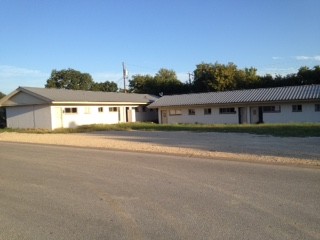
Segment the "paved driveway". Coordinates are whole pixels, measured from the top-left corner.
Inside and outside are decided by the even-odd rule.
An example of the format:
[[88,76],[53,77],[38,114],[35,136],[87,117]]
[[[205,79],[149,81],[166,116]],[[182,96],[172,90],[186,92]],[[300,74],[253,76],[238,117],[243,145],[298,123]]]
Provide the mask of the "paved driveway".
[[100,150],[95,149],[12,143],[0,143],[0,240],[30,240],[57,239],[63,240],[112,239],[233,239],[237,240],[252,239],[266,240],[273,239],[307,240],[320,239],[320,174],[318,169],[313,169],[248,163],[176,156]]
[[211,132],[205,133],[186,132],[182,131],[181,132],[135,131],[104,131],[88,134],[91,135],[96,135],[105,137],[107,139],[115,139],[128,141],[133,143],[137,142],[144,143],[153,143],[158,145],[176,147],[206,150],[216,152],[225,152],[232,153],[265,155],[270,156],[288,157],[317,160],[320,160],[320,137],[298,138],[287,138],[239,133],[215,133]]
[[276,163],[287,164],[301,164],[320,167],[320,138],[285,138],[236,133],[211,133],[179,132],[159,132],[155,131],[151,132],[141,131],[106,131],[102,132],[69,134],[39,134],[9,133],[5,132],[0,134],[0,141],[5,142],[24,142],[44,144],[64,145],[94,148],[99,148],[141,152],[160,153],[211,158],[216,158],[235,159],[247,161]]

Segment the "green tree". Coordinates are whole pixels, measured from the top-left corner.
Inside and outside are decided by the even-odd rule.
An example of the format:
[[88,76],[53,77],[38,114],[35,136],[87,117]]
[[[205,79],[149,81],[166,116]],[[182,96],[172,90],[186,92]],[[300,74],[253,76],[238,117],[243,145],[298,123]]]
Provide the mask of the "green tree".
[[149,93],[154,92],[155,84],[154,78],[150,75],[143,75],[137,74],[139,75],[133,75],[131,80],[129,80],[129,91],[135,93]]
[[162,94],[166,95],[177,94],[186,92],[186,85],[179,81],[176,74],[173,70],[164,69],[160,69],[154,77],[150,75],[134,75],[130,81],[129,79],[129,86],[130,92],[141,93],[146,93],[156,95]]
[[156,90],[157,93],[153,93],[158,95],[159,94],[170,95],[184,92],[184,86],[182,82],[178,80],[177,76],[175,72],[175,71],[162,68],[156,74],[154,78],[157,87]]
[[316,66],[312,69],[309,69],[311,68],[304,66],[306,67],[301,67],[298,71],[297,76],[298,78],[301,82],[301,84],[320,84],[320,65]]
[[90,90],[92,91],[96,91],[111,92],[117,92],[118,88],[117,84],[115,82],[111,82],[107,81],[105,82],[97,83],[93,83]]
[[90,74],[86,73],[82,73],[79,71],[72,69],[68,68],[70,69],[64,69],[59,71],[55,70],[52,70],[50,78],[47,80],[47,84],[44,86],[47,88],[60,88],[78,90],[90,90],[92,86],[94,83],[92,78]]
[[4,93],[0,92],[0,99],[6,96]]
[[246,68],[243,70],[238,70],[235,79],[236,85],[236,89],[246,89],[255,88],[258,86],[259,80],[260,80],[258,75],[257,74],[257,69],[252,67],[250,68]]
[[[6,127],[6,113],[5,109],[6,108],[0,107],[0,128],[2,128]],[[4,93],[0,92],[0,99],[6,96]]]
[[259,84],[256,86],[259,88],[265,88],[274,87],[275,85],[273,76],[271,74],[267,74],[263,76],[260,76],[259,79]]
[[198,92],[205,92],[216,91],[214,84],[215,86],[216,84],[214,74],[214,69],[213,64],[207,63],[203,63],[196,65],[196,70],[194,70],[194,79],[192,83],[192,87],[193,91]]
[[238,73],[237,66],[232,63],[226,65],[217,63],[213,64],[203,63],[199,64],[194,72],[193,90],[196,92],[210,92],[232,90],[236,88],[236,77]]

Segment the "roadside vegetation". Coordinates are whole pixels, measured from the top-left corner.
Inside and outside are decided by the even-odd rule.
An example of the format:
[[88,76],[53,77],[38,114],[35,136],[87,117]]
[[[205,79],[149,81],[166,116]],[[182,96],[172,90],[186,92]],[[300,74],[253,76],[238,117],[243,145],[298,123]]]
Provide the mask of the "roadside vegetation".
[[301,124],[270,124],[248,125],[226,125],[220,124],[216,125],[194,124],[179,124],[163,125],[151,123],[119,123],[121,124],[99,125],[87,125],[72,129],[57,129],[53,131],[38,129],[0,129],[0,133],[3,132],[35,133],[41,134],[42,133],[79,133],[99,131],[132,131],[136,130],[145,131],[180,131],[203,132],[212,132],[235,133],[245,133],[261,135],[267,135],[279,137],[320,137],[320,123],[312,124],[305,123]]

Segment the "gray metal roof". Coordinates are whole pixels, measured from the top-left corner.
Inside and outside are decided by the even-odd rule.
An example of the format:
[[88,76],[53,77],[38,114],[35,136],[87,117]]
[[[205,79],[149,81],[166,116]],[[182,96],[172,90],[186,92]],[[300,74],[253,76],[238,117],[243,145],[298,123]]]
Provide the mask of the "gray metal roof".
[[300,100],[320,100],[320,85],[305,85],[301,86],[294,86],[271,88],[252,89],[246,90],[241,90],[221,92],[214,92],[191,94],[164,96],[160,98],[148,106],[151,108],[163,107],[168,106],[183,106],[194,105],[217,104],[233,104],[248,103],[271,102],[293,101]]
[[68,90],[64,89],[44,88],[20,87],[15,91],[21,91],[41,98],[49,102],[117,102],[122,103],[120,102],[141,103],[149,103],[154,101],[159,98],[153,95],[145,94],[124,93],[108,92],[87,91],[77,90]]

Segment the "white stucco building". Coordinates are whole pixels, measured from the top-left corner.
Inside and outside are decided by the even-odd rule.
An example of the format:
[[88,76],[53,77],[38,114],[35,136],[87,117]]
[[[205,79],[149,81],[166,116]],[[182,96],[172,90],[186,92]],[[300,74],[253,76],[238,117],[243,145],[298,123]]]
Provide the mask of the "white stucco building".
[[94,124],[110,124],[126,122],[147,121],[157,121],[157,115],[156,111],[151,110],[145,107],[157,99],[157,97],[146,94],[140,94],[105,92],[80,91],[60,89],[34,88],[25,87],[20,87],[16,90],[0,100],[0,107],[4,107],[6,111],[7,128],[37,128],[42,129],[73,128],[81,125]]
[[159,123],[166,124],[175,124],[179,123],[184,124],[190,123],[191,124],[197,123],[202,124],[229,124],[282,123],[309,122],[320,122],[320,85],[305,85],[303,86],[296,86],[272,88],[241,90],[222,92],[216,92],[163,96],[148,106],[150,109],[158,109],[158,113]]

